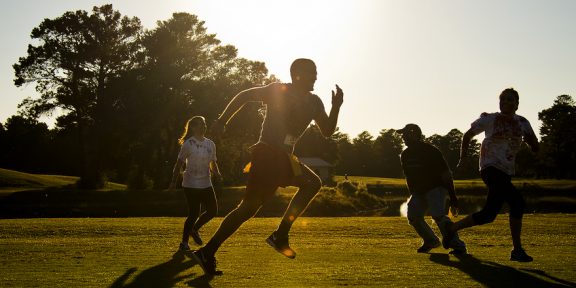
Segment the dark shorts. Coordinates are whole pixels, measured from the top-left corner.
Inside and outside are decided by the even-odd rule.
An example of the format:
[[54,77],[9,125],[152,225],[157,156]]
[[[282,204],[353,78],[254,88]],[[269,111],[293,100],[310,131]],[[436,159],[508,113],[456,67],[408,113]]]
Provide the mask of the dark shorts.
[[477,212],[472,215],[475,223],[482,224],[490,223],[494,220],[501,209],[504,203],[508,203],[509,209],[510,217],[518,219],[522,218],[524,213],[525,202],[522,194],[514,186],[511,181],[511,176],[496,168],[492,167],[487,167],[481,171],[482,178],[488,188],[488,194],[485,206],[481,211]]
[[258,143],[252,147],[251,151],[252,155],[247,185],[246,198],[257,197],[263,200],[272,195],[278,187],[283,187],[291,185],[294,181],[294,177],[301,173],[305,167],[292,156],[282,149],[263,143]]
[[183,191],[187,201],[189,207],[193,205],[201,204],[205,204],[210,202],[215,201],[216,195],[215,197],[215,192],[212,186],[205,188],[191,188],[183,187]]

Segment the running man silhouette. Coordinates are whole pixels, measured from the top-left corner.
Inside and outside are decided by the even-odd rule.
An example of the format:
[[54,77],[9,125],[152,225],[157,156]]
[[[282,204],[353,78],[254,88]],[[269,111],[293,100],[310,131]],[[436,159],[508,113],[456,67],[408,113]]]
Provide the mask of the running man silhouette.
[[[407,147],[401,154],[401,163],[411,197],[408,203],[407,217],[410,223],[423,241],[421,247],[417,249],[417,253],[428,253],[431,249],[440,247],[441,243],[438,237],[424,219],[427,210],[436,223],[442,235],[446,237],[445,223],[452,221],[446,214],[446,197],[448,193],[450,200],[450,207],[457,211],[458,202],[453,183],[452,174],[441,152],[431,144],[424,142],[424,136],[419,126],[415,124],[407,124],[404,128],[397,130]],[[451,254],[466,254],[466,244],[455,235],[451,241],[449,248],[452,248]]]
[[[211,179],[212,174],[219,181],[222,177],[218,167],[216,155],[216,147],[213,141],[205,137],[205,133],[207,129],[205,118],[201,116],[194,116],[187,121],[182,135],[178,142],[181,146],[178,157],[173,169],[172,179],[168,189],[171,190],[177,187],[177,182],[181,173],[182,167],[186,166],[182,179],[182,186],[188,205],[188,216],[184,224],[182,240],[179,246],[180,251],[186,251],[190,250],[188,242],[191,235],[196,245],[202,245],[202,240],[198,231],[200,228],[216,216],[218,211],[217,201]],[[204,207],[205,212],[201,214],[201,206]]]
[[246,221],[255,215],[266,200],[272,196],[278,187],[295,186],[299,188],[292,198],[277,229],[265,240],[269,245],[288,258],[294,258],[297,254],[289,246],[288,235],[292,225],[299,215],[304,211],[321,187],[321,180],[312,170],[300,162],[293,154],[294,146],[313,119],[324,136],[331,136],[335,131],[340,108],[343,102],[343,92],[337,84],[336,91],[332,91],[332,105],[329,116],[325,111],[324,106],[320,98],[312,93],[317,76],[316,65],[312,60],[300,58],[294,61],[290,68],[292,83],[273,83],[266,86],[253,88],[242,91],[233,98],[211,128],[214,138],[223,133],[226,124],[243,105],[251,101],[261,102],[267,106],[258,142],[251,147],[252,159],[247,168],[249,175],[244,198],[240,204],[226,216],[218,229],[205,246],[193,252],[193,256],[200,265],[206,274],[221,275],[221,271],[216,270],[215,254],[223,242],[229,237]]
[[488,189],[488,195],[485,205],[481,211],[474,213],[455,223],[448,222],[445,227],[449,236],[444,238],[443,244],[445,248],[457,231],[468,227],[490,223],[494,221],[504,202],[508,203],[510,209],[509,216],[510,231],[513,243],[510,260],[522,262],[530,262],[534,259],[526,253],[521,244],[521,231],[525,202],[523,196],[511,182],[511,177],[515,171],[515,158],[523,140],[529,145],[533,152],[537,152],[539,148],[538,140],[534,133],[528,120],[521,116],[516,114],[519,104],[519,93],[510,87],[502,91],[499,97],[500,112],[492,113],[482,113],[479,119],[473,122],[470,129],[463,136],[458,167],[462,167],[463,159],[466,157],[471,139],[482,132],[486,135],[481,145],[480,158],[480,174]]

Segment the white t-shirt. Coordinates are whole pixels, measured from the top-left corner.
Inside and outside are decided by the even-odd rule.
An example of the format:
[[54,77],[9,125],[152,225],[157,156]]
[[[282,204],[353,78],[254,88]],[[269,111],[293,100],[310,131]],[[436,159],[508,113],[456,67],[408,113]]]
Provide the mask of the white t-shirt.
[[475,135],[485,132],[485,137],[481,145],[479,166],[481,170],[490,167],[494,167],[510,175],[514,175],[515,171],[515,158],[518,151],[524,138],[534,134],[531,126],[528,120],[519,115],[508,116],[498,112],[496,113],[484,113],[475,121],[471,125],[471,132]]
[[212,186],[211,180],[210,165],[210,161],[216,161],[216,148],[214,142],[207,138],[205,138],[201,141],[193,137],[191,137],[184,142],[178,155],[178,159],[186,162],[186,168],[183,175],[182,187],[189,188],[206,188]]

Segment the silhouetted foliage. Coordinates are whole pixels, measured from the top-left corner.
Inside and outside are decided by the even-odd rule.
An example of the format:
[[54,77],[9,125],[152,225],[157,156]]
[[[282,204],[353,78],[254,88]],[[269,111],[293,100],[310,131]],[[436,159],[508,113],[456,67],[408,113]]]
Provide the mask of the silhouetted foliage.
[[[31,32],[34,45],[29,45],[26,57],[21,57],[14,66],[16,87],[33,83],[41,98],[27,98],[19,106],[19,113],[0,125],[0,166],[30,172],[50,173],[81,176],[81,186],[89,188],[100,187],[106,179],[129,184],[131,189],[166,188],[180,147],[177,142],[187,119],[195,115],[204,115],[210,124],[234,95],[244,89],[278,81],[274,75],[269,75],[264,63],[238,57],[236,47],[229,45],[221,45],[215,34],[208,34],[203,21],[189,13],[174,13],[170,19],[157,22],[157,26],[149,31],[143,29],[138,18],[123,16],[110,5],[104,5],[89,12],[80,10],[65,13],[60,17],[44,20]],[[338,131],[328,139],[323,136],[316,125],[310,125],[294,150],[297,155],[303,157],[319,157],[335,165],[334,173],[363,176],[403,177],[399,157],[404,145],[401,138],[393,129],[383,129],[376,138],[365,131],[353,138]],[[542,142],[542,152],[537,156],[523,146],[517,157],[517,175],[525,176],[576,178],[576,109],[573,98],[562,94],[555,101],[553,106],[540,112]],[[262,103],[248,103],[230,123],[222,139],[217,139],[218,159],[226,184],[243,184],[242,168],[250,159],[249,146],[257,141],[262,120]],[[425,140],[438,147],[453,171],[458,160],[462,132],[454,129],[444,135],[432,135]],[[479,143],[473,138],[465,169],[457,171],[455,178],[478,178]],[[40,115],[50,113],[57,109],[60,115],[53,130],[37,120]]]
[[[158,27],[149,31],[143,31],[138,18],[123,17],[109,5],[93,8],[92,14],[82,11],[68,12],[55,19],[45,19],[32,33],[32,38],[38,41],[38,46],[29,45],[28,57],[23,57],[14,65],[17,87],[26,83],[35,83],[41,99],[28,98],[22,102],[20,114],[33,118],[60,108],[64,114],[57,119],[58,135],[64,135],[78,147],[74,157],[65,153],[60,156],[81,160],[79,166],[82,186],[92,188],[100,186],[105,178],[127,183],[136,188],[160,187],[166,185],[179,148],[177,140],[187,119],[194,115],[205,115],[209,120],[215,118],[229,99],[240,90],[256,85],[263,85],[276,79],[268,76],[264,63],[238,58],[236,48],[230,45],[222,46],[214,34],[207,34],[203,21],[188,13],[174,13],[171,19],[158,22]],[[220,159],[220,162],[237,161],[237,150],[248,142],[255,142],[261,120],[257,111],[259,107],[247,105],[246,110],[254,112],[240,117],[230,127],[238,127],[226,136],[233,140],[219,151],[220,155],[232,155]],[[222,167],[232,167],[231,162]],[[76,132],[76,137],[69,136]]]
[[541,154],[543,158],[542,165],[540,172],[541,176],[561,178],[576,178],[576,106],[574,101],[570,95],[561,95],[556,98],[552,107],[543,110],[537,115],[542,122],[540,130],[541,138]]
[[393,178],[403,177],[400,159],[400,154],[403,148],[403,141],[400,135],[393,129],[384,129],[380,131],[380,135],[374,140],[374,147],[376,154],[376,158],[372,160],[376,162],[377,176]]
[[353,145],[353,149],[356,154],[356,165],[351,168],[355,169],[349,174],[355,175],[374,176],[378,176],[376,160],[377,156],[376,152],[374,148],[374,142],[373,137],[368,131],[362,131],[357,137],[352,140]]
[[300,157],[318,157],[330,163],[335,163],[338,158],[338,149],[337,144],[333,137],[324,137],[321,133],[320,128],[314,124],[309,126],[300,139],[295,148],[295,154]]
[[6,120],[6,130],[2,129],[0,134],[0,138],[3,148],[0,153],[0,163],[2,163],[2,167],[22,171],[35,173],[42,172],[48,169],[53,165],[53,161],[57,161],[51,152],[52,144],[52,134],[45,123],[41,123],[34,119],[27,118],[20,116],[12,116]]
[[442,153],[450,168],[453,172],[455,178],[461,179],[478,178],[479,174],[478,169],[479,154],[480,144],[476,139],[472,139],[470,143],[469,153],[468,157],[463,160],[465,161],[463,169],[457,170],[455,168],[458,163],[463,133],[457,129],[453,129],[443,136],[435,134],[425,139],[425,141],[437,147]]
[[137,18],[122,17],[118,11],[113,10],[112,5],[104,5],[100,7],[94,7],[91,14],[85,11],[66,12],[61,16],[54,19],[46,19],[32,31],[31,36],[38,45],[28,45],[28,57],[21,57],[14,67],[16,77],[14,82],[17,87],[27,83],[36,83],[36,89],[42,96],[38,99],[27,98],[20,106],[28,115],[39,115],[60,108],[64,111],[65,120],[58,123],[75,126],[78,136],[78,142],[81,152],[82,169],[80,183],[82,187],[91,188],[101,187],[103,183],[101,172],[101,157],[106,154],[100,149],[100,140],[105,139],[107,135],[105,123],[110,111],[114,109],[116,102],[113,95],[105,93],[109,82],[121,76],[122,72],[130,69],[139,63],[135,58],[140,48],[138,41],[142,28]]

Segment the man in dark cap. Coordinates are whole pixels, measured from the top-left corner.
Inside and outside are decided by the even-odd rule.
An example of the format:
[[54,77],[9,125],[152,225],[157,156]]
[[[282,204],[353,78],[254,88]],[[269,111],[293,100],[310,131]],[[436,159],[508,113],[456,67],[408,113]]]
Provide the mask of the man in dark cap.
[[[444,238],[446,234],[445,227],[447,222],[452,222],[446,214],[446,194],[450,195],[450,207],[456,212],[458,205],[451,172],[442,154],[436,147],[423,141],[424,137],[419,126],[415,124],[407,124],[405,127],[396,131],[401,134],[403,140],[407,147],[401,154],[401,163],[411,196],[408,203],[408,211],[407,215],[409,222],[423,240],[422,246],[417,249],[417,253],[427,253],[432,249],[441,246],[440,240],[424,219],[427,210],[438,226]],[[447,248],[452,248],[451,254],[466,254],[466,244],[455,235]]]

